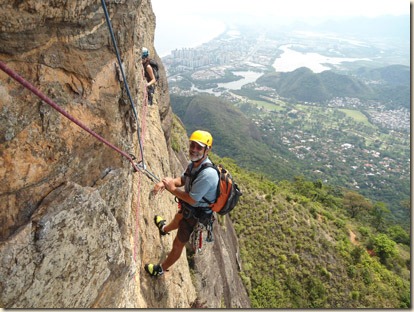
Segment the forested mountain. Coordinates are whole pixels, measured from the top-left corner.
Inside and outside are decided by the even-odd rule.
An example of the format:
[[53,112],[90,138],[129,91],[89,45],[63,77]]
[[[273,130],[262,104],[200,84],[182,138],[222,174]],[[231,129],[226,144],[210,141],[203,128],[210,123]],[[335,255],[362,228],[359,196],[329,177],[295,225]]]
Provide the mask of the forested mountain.
[[[214,139],[213,152],[227,157],[222,159],[215,154],[211,155],[213,162],[224,164],[238,183],[243,193],[238,205],[230,214],[239,241],[241,257],[240,274],[248,292],[253,308],[406,308],[411,306],[410,291],[410,233],[400,225],[387,221],[390,212],[382,202],[372,201],[356,192],[339,186],[328,185],[319,180],[311,181],[300,175],[303,167],[293,154],[282,145],[277,134],[266,136],[257,124],[231,103],[211,95],[201,94],[189,97],[170,95],[172,108],[185,125],[188,134],[199,128],[211,130]],[[217,226],[224,224],[223,217],[219,217]]]
[[376,68],[372,68],[362,67],[354,71],[352,74],[366,81],[371,85],[374,91],[372,98],[373,100],[382,101],[387,109],[400,109],[398,108],[410,109],[411,100],[410,99],[410,80],[411,78],[410,67],[401,65],[391,65],[391,66]]
[[[212,161],[226,164],[244,192],[238,206],[230,214],[241,248],[240,272],[254,308],[411,308],[410,289],[410,180],[409,141],[410,67],[390,64],[407,64],[406,40],[409,20],[390,17],[368,22],[362,19],[329,22],[320,31],[332,30],[342,41],[341,33],[358,34],[346,45],[327,36],[317,36],[274,34],[268,38],[275,41],[251,40],[248,32],[245,40],[216,40],[198,53],[226,50],[234,64],[204,64],[200,67],[184,69],[174,57],[170,64],[176,64],[169,81],[172,88],[171,105],[184,124],[188,134],[199,127],[211,131],[214,139]],[[278,72],[274,60],[281,56],[284,45],[303,54],[315,53],[330,57],[347,57],[357,59],[337,66],[327,63],[331,70],[318,73],[304,67],[288,72]],[[242,71],[258,71],[251,63],[267,66],[260,79],[236,86],[225,83],[238,79],[233,74]],[[317,31],[318,27],[300,27],[296,30]]]
[[384,83],[388,84],[392,86],[404,85],[406,86],[410,84],[410,68],[406,66],[402,65],[391,65],[391,66],[376,68],[361,67],[354,71],[354,74],[361,78],[363,78],[372,81],[374,81],[385,84]]
[[372,95],[372,90],[366,88],[363,83],[346,75],[338,74],[331,71],[325,71],[321,73],[314,73],[309,69],[305,67],[301,67],[291,72],[283,73],[276,72],[264,75],[257,80],[257,84],[266,86],[276,90],[282,97],[295,99],[299,101],[316,102],[326,101],[336,96],[361,97],[367,97]]
[[410,102],[410,91],[409,87],[410,71],[409,67],[400,65],[395,65],[386,67],[373,69],[362,67],[352,72],[353,76],[337,73],[333,71],[324,71],[320,73],[314,73],[309,69],[305,67],[299,68],[291,72],[280,72],[265,74],[257,80],[257,84],[269,87],[276,90],[280,96],[300,101],[313,102],[323,102],[328,101],[335,97],[349,97],[367,100],[375,100],[387,103],[389,107],[395,108],[406,107]]

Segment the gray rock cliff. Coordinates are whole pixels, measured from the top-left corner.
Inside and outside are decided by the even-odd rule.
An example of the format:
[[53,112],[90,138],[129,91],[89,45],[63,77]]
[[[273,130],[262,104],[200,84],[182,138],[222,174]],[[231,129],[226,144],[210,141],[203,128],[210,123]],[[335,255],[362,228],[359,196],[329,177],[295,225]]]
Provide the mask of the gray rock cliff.
[[[153,223],[153,214],[158,213],[170,220],[176,211],[176,203],[168,191],[156,196],[150,195],[154,182],[142,171],[136,172],[129,161],[63,116],[0,70],[0,308],[187,308],[200,301],[209,307],[250,307],[247,295],[238,275],[236,262],[237,240],[234,233],[217,224],[215,231],[216,240],[196,259],[195,274],[191,271],[185,254],[163,278],[149,278],[143,269],[144,263],[159,261],[169,252],[174,235],[160,237]],[[186,142],[185,130],[175,126],[169,99],[167,82],[162,64],[153,46],[156,20],[149,0],[122,0],[106,2],[129,87],[140,120],[136,122],[119,68],[100,0],[17,1],[5,0],[0,3],[0,61],[16,72],[71,115],[124,152],[144,161],[147,169],[158,177],[181,174],[186,157],[186,145],[177,153],[171,149],[172,131],[181,136],[181,141]],[[154,106],[147,105],[140,51],[145,45],[160,65],[161,76],[157,86]],[[141,135],[143,156],[138,141],[137,128]],[[232,227],[226,218],[226,228]]]

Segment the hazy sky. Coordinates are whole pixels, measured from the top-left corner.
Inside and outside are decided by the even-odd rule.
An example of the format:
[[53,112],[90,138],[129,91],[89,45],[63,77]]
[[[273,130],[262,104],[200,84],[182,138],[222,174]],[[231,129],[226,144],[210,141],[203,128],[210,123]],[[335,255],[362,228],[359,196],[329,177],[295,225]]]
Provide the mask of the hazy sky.
[[220,13],[226,12],[231,14],[248,13],[257,16],[262,16],[267,15],[283,17],[298,17],[351,16],[366,16],[370,17],[387,14],[398,15],[405,14],[409,14],[410,4],[410,0],[346,0],[342,1],[336,0],[254,0],[252,1],[240,0],[157,0],[152,0],[153,9],[157,17],[161,18],[179,15],[193,14]]
[[336,0],[253,0],[249,1],[243,0],[151,0],[153,10],[156,16],[156,23],[155,46],[159,55],[164,56],[170,49],[198,45],[211,39],[222,32],[229,22],[242,19],[254,23],[255,19],[266,19],[285,24],[300,20],[305,20],[313,23],[327,19],[341,18],[355,16],[373,17],[383,15],[410,15],[410,0],[346,0],[342,1]]

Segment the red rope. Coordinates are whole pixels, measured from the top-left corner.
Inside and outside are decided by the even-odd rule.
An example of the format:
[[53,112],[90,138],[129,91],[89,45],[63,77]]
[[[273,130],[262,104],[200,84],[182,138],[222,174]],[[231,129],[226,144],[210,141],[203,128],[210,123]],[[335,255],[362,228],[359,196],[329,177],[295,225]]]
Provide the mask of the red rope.
[[41,92],[35,87],[8,67],[4,63],[0,61],[0,69],[2,70],[12,78],[18,82],[33,93],[60,113],[68,119],[96,138],[100,141],[108,146],[129,160],[135,170],[138,172],[139,170],[135,163],[133,158],[128,154],[109,142],[105,139],[90,129],[80,121],[75,118],[68,113],[49,98]]

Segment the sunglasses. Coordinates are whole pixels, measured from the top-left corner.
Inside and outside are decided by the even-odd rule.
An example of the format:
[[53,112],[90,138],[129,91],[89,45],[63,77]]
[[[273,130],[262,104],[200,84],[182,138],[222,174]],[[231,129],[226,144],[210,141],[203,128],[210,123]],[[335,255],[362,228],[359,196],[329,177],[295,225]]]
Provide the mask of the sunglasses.
[[195,149],[199,151],[205,148],[201,146],[195,142],[191,142],[190,144],[190,148],[193,149]]

